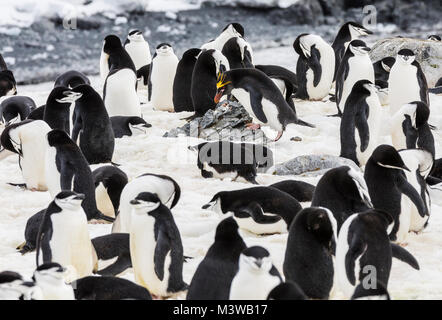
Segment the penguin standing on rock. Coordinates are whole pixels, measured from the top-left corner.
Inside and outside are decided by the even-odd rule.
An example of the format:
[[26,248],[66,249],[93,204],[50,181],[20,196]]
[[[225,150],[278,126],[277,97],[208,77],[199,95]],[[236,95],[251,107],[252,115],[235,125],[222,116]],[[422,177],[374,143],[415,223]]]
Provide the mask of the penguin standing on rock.
[[340,229],[344,221],[353,213],[363,211],[373,207],[365,180],[361,173],[347,166],[343,166],[331,169],[323,175],[316,186],[311,205],[317,207],[321,207],[328,208],[333,214],[337,222],[337,228]]
[[355,83],[360,80],[366,79],[375,84],[373,64],[368,54],[370,50],[362,40],[353,40],[349,45],[340,63],[340,65],[336,75],[336,102],[338,111],[338,115],[342,115],[348,98]]
[[426,78],[418,61],[416,61],[416,57],[413,51],[409,49],[401,49],[397,54],[396,60],[391,69],[388,81],[389,92],[390,112],[392,116],[405,104],[415,101],[419,101],[424,102],[428,107],[429,105],[428,87]]
[[152,103],[154,109],[164,111],[174,111],[173,96],[173,85],[178,63],[178,59],[171,45],[167,43],[162,43],[157,46],[156,51],[153,57],[150,70],[149,83],[148,85],[149,89],[149,99]]
[[46,210],[37,238],[37,253],[36,257],[37,267],[43,264],[54,262],[58,263],[65,267],[73,267],[75,272],[73,277],[78,278],[92,274],[94,267],[94,261],[92,247],[87,226],[87,217],[81,205],[86,196],[70,191],[63,191],[57,194]]
[[43,120],[53,129],[59,129],[65,131],[69,136],[71,132],[71,120],[70,113],[71,104],[73,103],[81,97],[81,93],[75,92],[70,89],[66,87],[58,86],[53,89],[50,94],[48,98],[44,109]]
[[283,266],[284,273],[286,280],[295,282],[309,298],[318,299],[327,299],[333,286],[334,272],[333,260],[335,256],[335,250],[337,239],[337,223],[332,213],[329,209],[318,207],[305,208],[299,212],[290,227],[289,233]]
[[380,128],[382,120],[381,106],[375,85],[368,80],[359,80],[353,87],[351,92],[347,100],[342,117],[340,129],[341,152],[340,156],[352,160],[359,166],[363,166],[371,155],[373,151],[379,144],[381,137]]
[[[112,34],[107,36],[106,36],[104,40],[100,58],[100,75],[103,82],[107,77],[110,71],[115,70],[127,68],[133,71],[136,76],[137,72],[134,63],[128,53],[124,48],[118,36]],[[136,84],[134,82],[134,87]]]
[[298,98],[308,100],[321,100],[328,95],[332,85],[335,67],[335,61],[333,48],[319,36],[311,34],[301,34],[296,39],[293,45],[295,51],[299,56],[297,63],[296,71],[298,88],[295,96]]
[[3,100],[0,105],[0,123],[2,122],[7,125],[13,122],[19,122],[25,120],[28,116],[32,110],[36,108],[35,102],[30,97],[24,96],[13,96]]
[[242,252],[239,258],[239,266],[238,271],[232,281],[229,297],[229,300],[266,300],[270,292],[283,281],[278,271],[273,264],[270,254],[265,248],[258,246],[254,246],[246,249]]
[[148,42],[144,39],[143,34],[140,30],[135,29],[130,31],[124,44],[124,48],[130,56],[135,66],[137,77],[139,79],[141,79],[144,86],[147,86],[150,69],[150,66],[152,59]]
[[215,109],[217,102],[212,99],[217,94],[217,74],[220,72],[224,72],[230,69],[229,63],[226,57],[218,50],[211,49],[202,52],[198,58],[193,71],[191,85],[191,93],[192,101],[195,113],[194,117],[202,117],[208,110]]
[[389,234],[390,240],[405,243],[410,226],[409,209],[402,206],[410,205],[408,202],[402,201],[402,197],[407,197],[415,205],[420,216],[424,217],[428,215],[427,209],[421,196],[411,184],[407,180],[404,170],[410,171],[403,161],[399,153],[392,146],[386,145],[381,145],[376,148],[366,164],[364,176],[374,208],[379,210],[383,210],[389,213],[393,219],[394,225]]
[[195,67],[196,62],[200,53],[201,53],[201,49],[193,48],[184,52],[182,57],[177,66],[176,73],[173,84],[173,103],[175,112],[194,111],[191,93],[192,74]]
[[217,104],[224,94],[232,94],[243,106],[256,123],[252,123],[248,127],[253,130],[259,129],[261,124],[266,124],[278,132],[275,142],[279,140],[287,126],[291,124],[297,124],[311,127],[315,127],[297,118],[295,111],[289,105],[273,81],[262,72],[256,69],[237,69],[218,74],[217,92],[214,99]]
[[95,195],[95,188],[90,167],[86,159],[77,145],[69,137],[64,131],[58,130],[52,130],[47,135],[46,162],[45,171],[47,187],[53,198],[62,190],[72,190],[85,195],[85,200],[81,203],[87,216],[88,220],[97,219],[101,219],[112,223],[114,219],[104,215],[97,209]]
[[418,148],[423,149],[431,153],[434,159],[435,155],[435,145],[434,138],[429,125],[428,121],[430,114],[430,110],[424,102],[418,101],[414,101],[406,104],[399,109],[393,116],[391,120],[391,127],[390,127],[393,146],[398,150],[403,149],[413,149]]
[[365,28],[361,25],[354,22],[348,22],[341,26],[341,27],[337,34],[333,43],[332,47],[335,53],[335,73],[334,80],[340,65],[341,61],[350,42],[357,39],[362,36],[368,35],[373,32]]
[[176,225],[171,212],[161,201],[156,194],[146,192],[142,192],[131,201],[133,208],[133,221],[130,227],[130,250],[136,283],[148,289],[154,297],[163,298],[169,297],[177,294],[187,289],[187,285],[183,280],[183,248],[180,233]]
[[47,123],[41,120],[25,120],[18,123],[12,124],[5,128],[0,137],[0,142],[4,149],[0,153],[1,155],[7,151],[18,154],[19,158],[18,162],[21,170],[24,181],[24,185],[18,184],[18,185],[34,191],[45,191],[48,189],[46,181],[45,171],[46,161],[46,136],[50,129]]
[[72,90],[81,97],[75,102],[75,119],[72,134],[72,141],[78,141],[78,144],[89,164],[94,164],[111,162],[114,150],[114,135],[109,117],[102,99],[98,93],[90,86],[85,84],[76,87]]
[[[388,230],[393,222],[392,217],[386,212],[379,210],[371,210],[355,214],[348,218],[343,225],[340,231],[336,251],[336,258],[337,278],[340,289],[348,299],[354,294],[356,286],[363,282],[368,286],[373,288],[379,281],[387,287],[393,258],[394,257],[410,265],[415,269],[419,270],[419,265],[415,258],[406,250],[398,245],[391,243],[388,237]],[[366,277],[372,278],[367,282]]]
[[234,277],[238,270],[238,263],[241,252],[247,247],[240,235],[238,231],[238,225],[232,217],[228,217],[220,222],[216,229],[215,240],[207,252],[206,256],[198,266],[191,281],[187,295],[187,300],[228,300],[229,298],[231,284]]

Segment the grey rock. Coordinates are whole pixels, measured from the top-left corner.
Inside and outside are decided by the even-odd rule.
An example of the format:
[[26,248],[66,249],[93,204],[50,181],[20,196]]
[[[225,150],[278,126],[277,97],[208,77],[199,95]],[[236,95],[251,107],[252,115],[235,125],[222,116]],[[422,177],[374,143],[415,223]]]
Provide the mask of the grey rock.
[[370,52],[370,56],[373,62],[377,62],[385,57],[391,56],[395,57],[398,51],[405,48],[413,51],[416,55],[416,59],[420,64],[427,79],[428,86],[433,87],[440,77],[442,73],[442,42],[417,39],[403,38],[390,38],[377,41]]
[[215,110],[208,110],[204,116],[196,118],[187,123],[183,126],[165,133],[163,137],[177,137],[180,135],[198,137],[209,141],[220,140],[243,141],[251,141],[264,143],[269,141],[261,129],[253,131],[246,128],[245,124],[252,122],[252,119],[247,112],[238,102],[225,100],[219,103]]
[[348,159],[336,156],[328,155],[302,155],[281,164],[277,164],[274,168],[272,173],[276,175],[290,175],[317,176],[322,175],[329,170],[337,167],[346,165],[351,167],[360,172],[360,168],[352,161]]

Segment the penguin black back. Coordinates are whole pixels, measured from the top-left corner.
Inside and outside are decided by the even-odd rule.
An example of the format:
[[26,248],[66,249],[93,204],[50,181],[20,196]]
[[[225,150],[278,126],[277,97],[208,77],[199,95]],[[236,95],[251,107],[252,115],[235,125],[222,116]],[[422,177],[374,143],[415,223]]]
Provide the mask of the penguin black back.
[[25,96],[13,96],[6,99],[1,102],[0,107],[0,122],[7,123],[18,116],[20,120],[25,120],[29,116],[30,112],[36,108],[35,102],[29,97]]
[[186,51],[179,62],[177,67],[176,74],[174,79],[173,88],[173,100],[174,108],[175,112],[190,111],[194,111],[191,93],[191,87],[193,71],[199,54],[201,53],[201,49],[193,48]]
[[221,221],[216,228],[215,241],[211,246],[203,260],[199,265],[194,275],[190,284],[187,296],[187,300],[227,300],[229,297],[231,283],[238,270],[238,262],[241,252],[247,248],[247,247],[238,232],[238,226],[232,216]]
[[280,190],[287,193],[297,200],[297,201],[302,202],[312,201],[315,189],[315,186],[308,183],[302,181],[290,180],[285,180],[269,185],[272,187]]
[[122,45],[120,40],[118,36],[114,35],[109,35],[104,38],[105,43],[103,47],[104,52],[109,55],[108,63],[109,71],[117,70],[125,68],[128,68],[134,71],[135,75],[137,72],[135,66],[130,56],[126,51]]

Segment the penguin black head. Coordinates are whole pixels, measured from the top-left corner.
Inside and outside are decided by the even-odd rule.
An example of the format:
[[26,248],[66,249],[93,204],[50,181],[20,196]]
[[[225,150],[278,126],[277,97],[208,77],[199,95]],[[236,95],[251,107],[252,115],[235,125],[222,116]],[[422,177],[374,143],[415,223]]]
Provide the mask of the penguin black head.
[[369,34],[373,34],[373,32],[367,29],[361,25],[355,22],[350,21],[350,22],[345,23],[341,28],[348,30],[349,33],[351,37],[351,39],[355,39],[361,36],[364,36]]
[[146,129],[152,127],[152,125],[146,122],[143,118],[137,116],[127,117],[127,124],[133,136],[140,134],[144,134],[146,133]]
[[220,222],[217,227],[216,230],[215,237],[215,241],[219,241],[234,240],[242,237],[239,235],[238,228],[239,228],[237,223],[233,217],[228,217]]
[[373,152],[370,158],[377,165],[385,168],[401,170],[403,169],[409,171],[410,171],[404,163],[400,155],[395,148],[389,145],[384,144],[377,147]]
[[271,257],[269,252],[264,248],[260,246],[253,246],[246,249],[241,253],[239,261],[239,268],[241,269],[243,268],[250,271],[269,272],[273,265]]
[[97,93],[93,88],[93,87],[87,84],[81,84],[72,89],[71,91],[76,94],[80,97],[76,99],[85,98],[91,95],[97,95]]
[[17,93],[16,85],[16,81],[12,72],[13,71],[7,70],[1,70],[0,73],[0,97],[8,95],[16,95]]
[[397,54],[397,56],[396,61],[400,61],[403,64],[409,64],[413,63],[415,59],[415,55],[413,51],[409,49],[401,49]]
[[416,105],[416,127],[418,128],[425,124],[428,120],[430,115],[430,110],[426,103],[425,103],[421,101],[415,101],[410,103]]
[[183,53],[182,59],[193,59],[197,60],[198,57],[202,50],[198,48],[192,48],[190,49],[189,49]]
[[59,264],[54,262],[50,262],[52,263],[47,263],[39,265],[34,272],[32,279],[37,282],[54,280],[63,280],[66,269]]
[[231,73],[227,71],[228,72],[219,72],[217,76],[217,92],[214,98],[214,103],[218,103],[222,96],[228,94],[232,91],[233,87]]
[[394,64],[396,60],[394,57],[386,57],[381,60],[381,65],[383,69],[384,70],[388,73],[390,72],[391,68]]
[[67,190],[59,192],[56,196],[55,195],[54,201],[56,205],[62,209],[67,210],[76,210],[80,207],[82,203],[85,198],[85,195],[71,191],[65,191]]
[[360,80],[355,83],[352,89],[352,92],[358,92],[358,95],[361,96],[367,96],[375,89],[375,85],[370,81],[366,79],[362,79],[364,80]]
[[365,216],[365,217],[369,217],[371,219],[377,219],[387,231],[388,235],[390,233],[392,228],[393,228],[394,220],[392,216],[386,211],[378,209],[371,209],[364,212]]
[[122,46],[121,41],[119,37],[113,34],[112,34],[105,37],[104,42],[103,50],[106,54],[110,54],[116,50],[122,48]]
[[270,291],[269,296],[268,294],[267,300],[306,300],[307,298],[303,291],[296,283],[289,281],[281,283],[280,284]]
[[53,89],[48,97],[47,101],[47,105],[54,102],[54,101],[61,104],[65,104],[69,105],[74,102],[80,98],[82,94],[74,91],[66,87],[62,86],[58,86]]
[[2,271],[4,272],[0,272],[0,284],[11,283],[18,280],[22,280],[23,279],[21,275],[19,273],[11,271]]
[[333,215],[327,208],[313,207],[309,208],[304,208],[301,212],[306,215],[306,228],[310,233],[314,235],[317,240],[326,248],[332,253],[334,254],[335,246],[334,232],[332,224],[329,217]]
[[371,49],[368,47],[367,46],[364,41],[360,40],[354,40],[352,41],[351,41],[348,47],[348,51],[349,50],[355,55],[364,55],[368,53]]
[[156,54],[162,55],[166,55],[174,52],[172,46],[168,43],[160,43],[156,48]]
[[226,25],[222,31],[224,32],[225,31],[230,27],[231,28],[235,31],[242,37],[244,37],[244,30],[243,26],[239,23],[233,22],[235,23],[231,23],[227,25]]
[[438,35],[430,35],[428,38],[428,40],[435,41],[442,41],[441,37]]
[[224,211],[222,209],[222,198],[225,193],[226,192],[222,191],[214,195],[210,202],[202,206],[202,209],[205,209],[212,210],[220,214],[224,213]]
[[140,193],[132,200],[130,202],[134,209],[136,214],[149,214],[156,209],[161,205],[161,201],[158,196],[158,195],[153,193],[147,192],[144,192]]
[[302,42],[301,43],[301,38],[310,35],[307,33],[302,33],[296,38],[293,44],[293,47],[295,51],[298,55],[303,56],[307,58],[311,55],[305,53],[310,52],[310,48],[305,48]]
[[366,285],[364,282],[360,283],[356,288],[351,299],[354,300],[390,300],[390,296],[385,286],[385,285],[378,281],[377,281],[373,287],[364,288],[364,284]]
[[55,129],[48,132],[47,137],[48,142],[49,146],[53,147],[54,146],[68,144],[75,144],[71,139],[67,133],[65,131],[57,129]]

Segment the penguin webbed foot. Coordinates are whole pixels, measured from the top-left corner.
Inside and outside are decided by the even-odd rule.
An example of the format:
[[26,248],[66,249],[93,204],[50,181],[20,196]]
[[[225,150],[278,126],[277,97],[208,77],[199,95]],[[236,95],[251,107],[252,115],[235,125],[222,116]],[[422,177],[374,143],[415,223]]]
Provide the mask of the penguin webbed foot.
[[247,129],[253,130],[257,130],[261,128],[261,126],[262,125],[253,123],[249,123],[245,125]]

